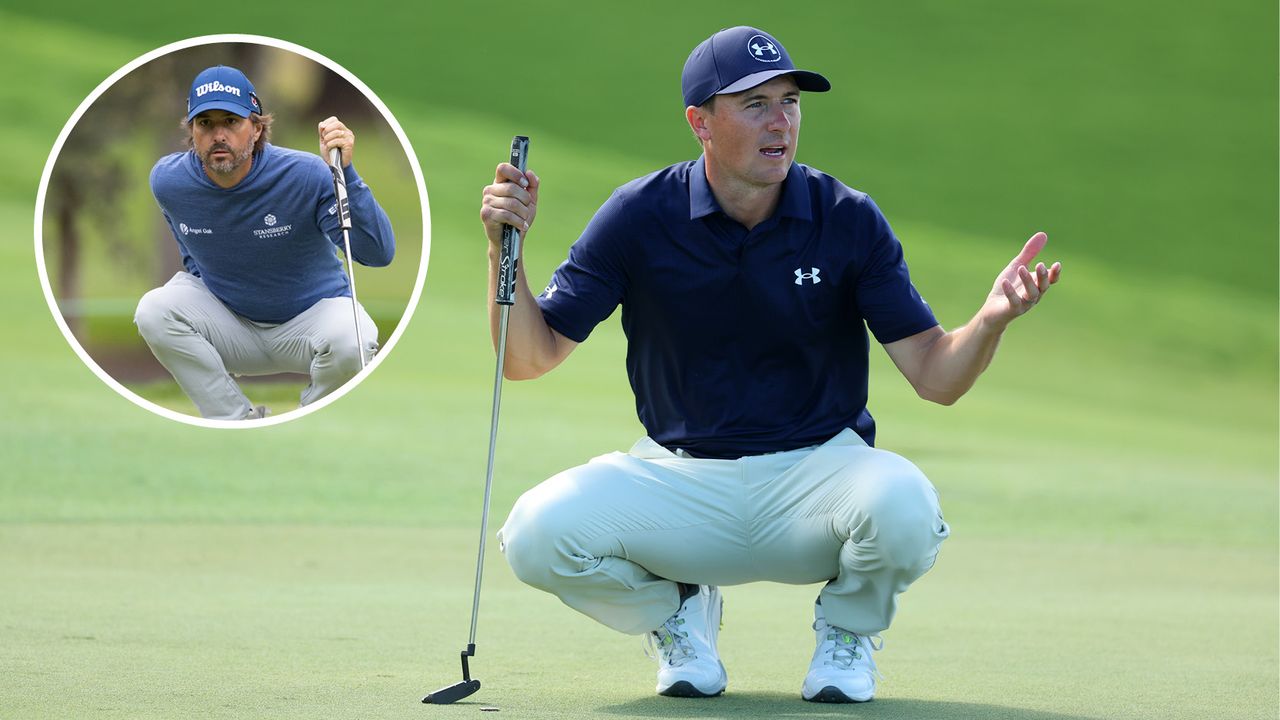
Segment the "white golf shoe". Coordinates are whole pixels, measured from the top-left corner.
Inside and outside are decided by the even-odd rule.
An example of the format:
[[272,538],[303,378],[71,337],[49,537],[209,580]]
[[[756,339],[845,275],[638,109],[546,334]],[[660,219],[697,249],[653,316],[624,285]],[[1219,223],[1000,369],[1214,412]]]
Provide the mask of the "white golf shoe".
[[718,655],[716,645],[721,623],[723,599],[716,586],[699,586],[698,591],[684,600],[678,611],[659,628],[645,638],[654,646],[659,664],[656,689],[658,694],[673,697],[712,697],[722,694],[727,684],[727,675]]
[[807,701],[830,703],[864,702],[873,699],[879,674],[871,654],[883,644],[873,644],[871,637],[856,634],[830,625],[826,622],[822,607],[819,603],[815,608],[815,621],[813,625],[817,644],[812,661],[802,687],[802,698]]

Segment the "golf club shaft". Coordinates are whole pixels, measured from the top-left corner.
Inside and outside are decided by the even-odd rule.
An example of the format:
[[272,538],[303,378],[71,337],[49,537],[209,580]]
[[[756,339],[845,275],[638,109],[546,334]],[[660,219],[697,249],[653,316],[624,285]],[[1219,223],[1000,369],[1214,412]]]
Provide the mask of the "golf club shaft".
[[337,209],[343,236],[344,254],[351,291],[351,300],[360,368],[365,369],[365,346],[362,339],[359,311],[356,291],[353,260],[350,242],[349,231],[352,227],[345,178],[342,170],[340,148],[330,148],[329,157],[334,179]]
[[[514,226],[504,225],[499,260],[495,301],[500,310],[496,366],[491,417],[491,424],[480,533],[468,650],[468,655],[474,651],[487,533],[487,528],[493,477],[502,383],[504,370],[510,307],[514,304],[515,286],[520,250],[521,233]],[[511,144],[510,162],[522,172],[526,170],[529,139],[524,136],[515,136]]]
[[469,639],[469,645],[474,645],[476,638],[479,603],[483,572],[483,565],[487,534],[487,524],[489,512],[494,468],[497,435],[510,306],[503,304],[500,308],[500,318],[497,357],[492,406],[491,427],[483,501],[479,546],[476,568],[473,603]]

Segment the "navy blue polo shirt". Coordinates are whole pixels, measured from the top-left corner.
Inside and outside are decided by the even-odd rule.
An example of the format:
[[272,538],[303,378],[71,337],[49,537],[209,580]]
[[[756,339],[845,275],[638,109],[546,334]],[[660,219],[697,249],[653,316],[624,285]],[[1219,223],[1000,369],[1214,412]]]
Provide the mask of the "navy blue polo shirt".
[[696,457],[733,458],[821,444],[848,426],[873,445],[875,424],[867,409],[868,327],[880,343],[892,343],[937,325],[931,310],[911,284],[901,245],[871,198],[808,166],[792,163],[775,214],[749,231],[722,212],[705,177],[704,158],[672,166],[619,187],[594,216],[537,301],[550,327],[579,343],[620,304],[628,347],[626,364],[640,420],[651,438],[669,449],[682,449]]

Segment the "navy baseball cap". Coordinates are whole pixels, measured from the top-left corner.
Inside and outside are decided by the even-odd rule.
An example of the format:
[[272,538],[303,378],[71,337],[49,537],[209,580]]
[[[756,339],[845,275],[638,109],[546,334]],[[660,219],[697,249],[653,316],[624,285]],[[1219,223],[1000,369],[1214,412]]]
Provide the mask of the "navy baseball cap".
[[193,80],[189,95],[187,119],[189,121],[202,111],[218,109],[231,112],[242,117],[249,117],[251,113],[262,113],[261,104],[254,90],[253,86],[242,72],[234,68],[220,65],[205,69]]
[[684,65],[682,76],[682,90],[686,106],[700,106],[715,95],[735,93],[754,87],[780,75],[792,75],[801,91],[825,92],[831,89],[830,82],[820,74],[796,69],[784,47],[774,37],[760,29],[746,26],[739,26],[719,31],[695,47]]

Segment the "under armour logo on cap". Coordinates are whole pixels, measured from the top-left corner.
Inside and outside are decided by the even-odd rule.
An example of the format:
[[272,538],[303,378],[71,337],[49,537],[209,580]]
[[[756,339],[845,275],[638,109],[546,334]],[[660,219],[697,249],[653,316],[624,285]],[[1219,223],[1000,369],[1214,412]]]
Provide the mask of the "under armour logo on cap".
[[751,37],[748,41],[747,45],[752,58],[758,61],[771,63],[780,61],[782,57],[774,43],[766,36],[757,34]]
[[799,89],[806,92],[825,92],[831,88],[829,81],[818,73],[796,69],[783,45],[774,37],[760,29],[746,26],[740,26],[719,31],[695,47],[684,65],[681,80],[682,92],[686,106],[701,106],[715,95],[741,92],[762,84],[777,76],[788,75],[794,79]]

